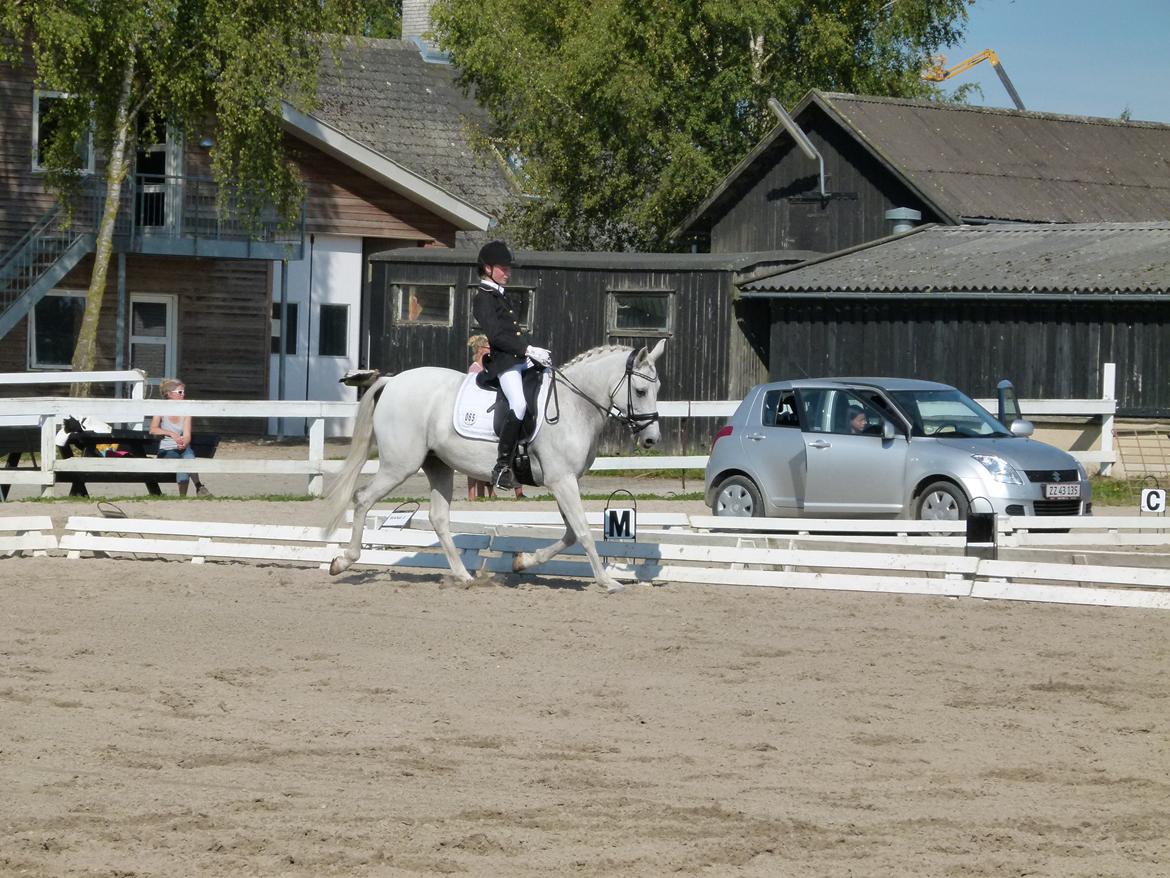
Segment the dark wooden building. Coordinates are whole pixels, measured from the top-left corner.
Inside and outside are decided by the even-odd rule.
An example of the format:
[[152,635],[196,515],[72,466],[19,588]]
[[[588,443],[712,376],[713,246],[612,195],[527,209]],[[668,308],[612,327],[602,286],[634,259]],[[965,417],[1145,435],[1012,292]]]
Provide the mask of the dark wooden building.
[[[517,252],[508,291],[521,303],[522,318],[536,344],[550,348],[559,363],[601,344],[653,345],[661,338],[668,339],[662,370],[664,400],[720,400],[741,398],[746,389],[767,378],[766,340],[767,320],[744,320],[734,301],[734,282],[805,260],[811,254],[787,252],[724,255],[549,252]],[[372,257],[369,289],[363,321],[364,363],[387,374],[426,364],[465,370],[469,364],[468,337],[477,332],[471,313],[471,295],[478,278],[473,250],[392,250]],[[669,451],[708,447],[711,424],[664,421],[664,447]],[[606,440],[607,448],[619,452],[622,442]]]
[[742,284],[741,298],[770,306],[770,371],[772,378],[857,375],[923,378],[954,384],[975,397],[993,397],[996,382],[1009,377],[1024,396],[1044,398],[1099,398],[1101,363],[1116,362],[1118,415],[1170,417],[1170,222],[1155,223],[929,226],[877,244],[865,245]]
[[893,231],[887,212],[899,209],[918,212],[918,222],[947,224],[1001,222],[1058,223],[1162,221],[1170,218],[1170,125],[975,107],[960,104],[827,93],[812,90],[791,113],[824,158],[824,193],[822,197],[817,162],[808,159],[779,125],[746,156],[674,232],[675,238],[714,253],[790,248],[831,253],[883,237]]

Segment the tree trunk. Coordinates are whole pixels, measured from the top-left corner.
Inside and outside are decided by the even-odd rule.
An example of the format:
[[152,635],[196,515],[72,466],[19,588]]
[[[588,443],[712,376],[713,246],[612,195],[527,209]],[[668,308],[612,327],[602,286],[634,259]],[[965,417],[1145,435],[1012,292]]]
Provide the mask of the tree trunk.
[[[96,362],[97,336],[109,265],[113,248],[113,237],[120,204],[121,188],[128,171],[127,145],[129,137],[129,108],[135,66],[133,51],[127,57],[116,114],[116,118],[106,174],[106,195],[96,237],[94,260],[84,314],[72,360],[73,372],[94,371]],[[89,397],[92,392],[92,383],[72,384],[71,395]]]

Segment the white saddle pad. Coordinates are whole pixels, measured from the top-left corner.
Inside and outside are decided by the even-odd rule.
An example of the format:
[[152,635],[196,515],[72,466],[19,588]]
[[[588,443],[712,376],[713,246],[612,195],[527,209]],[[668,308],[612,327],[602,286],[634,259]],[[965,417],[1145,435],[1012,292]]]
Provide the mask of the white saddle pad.
[[[488,409],[496,403],[497,395],[495,391],[481,389],[476,382],[477,373],[469,373],[464,379],[456,398],[453,414],[453,427],[459,435],[470,439],[496,442],[498,438],[494,430],[494,422],[495,412]],[[542,382],[537,401],[538,411],[543,413],[551,384],[549,380],[551,370],[544,370]],[[537,419],[531,436],[523,437],[523,441],[531,443],[536,437],[544,420],[543,414]]]

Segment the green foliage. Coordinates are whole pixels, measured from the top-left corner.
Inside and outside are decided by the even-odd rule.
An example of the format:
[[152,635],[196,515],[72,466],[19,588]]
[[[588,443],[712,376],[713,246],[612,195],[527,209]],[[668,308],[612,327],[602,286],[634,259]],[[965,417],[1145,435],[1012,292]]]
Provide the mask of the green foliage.
[[[133,147],[136,117],[166,120],[190,136],[197,136],[213,123],[216,146],[212,154],[215,178],[239,192],[237,206],[250,217],[271,204],[291,220],[299,213],[302,185],[281,150],[281,100],[304,108],[312,103],[321,54],[344,33],[359,33],[375,13],[384,15],[386,4],[363,0],[139,0],[0,0],[0,60],[19,61],[23,44],[29,45],[38,87],[69,93],[75,100],[63,103],[56,120],[58,132],[48,151],[51,184],[61,190],[76,182],[78,169],[73,145],[92,135],[99,156],[111,157],[121,137]],[[119,109],[130,119],[126,130],[119,131]],[[123,88],[129,74],[129,93]]]
[[639,249],[668,246],[668,233],[775,123],[765,106],[771,95],[790,107],[810,88],[869,94],[927,96],[939,91],[918,76],[934,51],[959,40],[969,0],[474,0],[439,0],[431,13],[442,46],[451,53],[465,83],[490,112],[495,129],[491,134],[502,153],[522,156],[527,190],[535,196],[508,220],[521,246],[580,249]]

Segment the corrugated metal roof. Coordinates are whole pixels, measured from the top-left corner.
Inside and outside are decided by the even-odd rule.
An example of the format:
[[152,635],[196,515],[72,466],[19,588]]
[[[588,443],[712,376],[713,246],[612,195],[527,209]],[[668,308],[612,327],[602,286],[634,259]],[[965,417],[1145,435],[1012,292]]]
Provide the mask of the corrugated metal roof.
[[[743,271],[769,265],[776,266],[800,263],[819,255],[808,251],[781,250],[730,254],[691,253],[596,252],[586,251],[516,251],[513,256],[515,267],[571,268],[593,270],[711,271]],[[371,261],[432,264],[475,264],[478,250],[419,247],[411,247],[388,250],[371,256]]]
[[931,226],[789,269],[740,286],[744,295],[776,293],[1090,293],[1170,293],[1170,223],[1141,223]]
[[1170,220],[1170,125],[977,107],[927,101],[834,94],[822,94],[823,101],[864,140],[952,216],[1035,222],[1155,221]]
[[[1032,222],[1128,222],[1170,220],[1170,125],[979,107],[940,102],[819,92],[813,89],[792,112],[800,124],[808,112],[825,111],[945,218]],[[706,199],[674,231],[675,235],[707,230],[737,202],[752,182],[772,166],[791,137],[779,124],[713,189]]]

